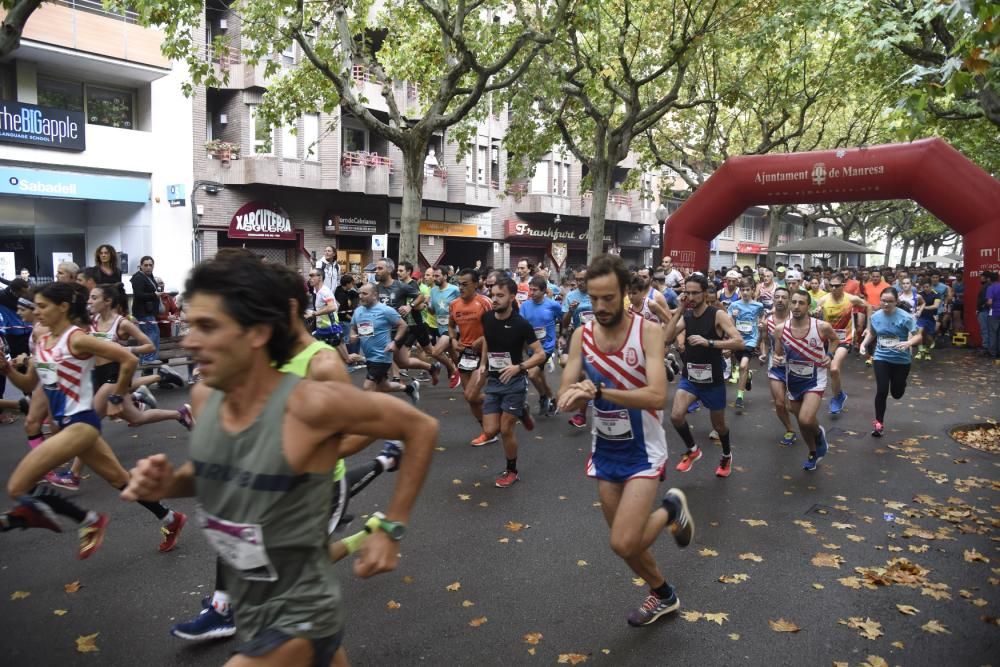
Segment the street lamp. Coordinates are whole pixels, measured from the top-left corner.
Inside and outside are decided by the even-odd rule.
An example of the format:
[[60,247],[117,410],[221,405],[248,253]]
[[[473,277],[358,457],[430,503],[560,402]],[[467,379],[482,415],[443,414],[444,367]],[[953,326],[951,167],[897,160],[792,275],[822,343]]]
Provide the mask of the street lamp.
[[663,240],[666,221],[669,215],[669,209],[661,202],[655,211],[654,214],[659,226],[659,240],[661,252],[665,252],[663,246],[664,244]]

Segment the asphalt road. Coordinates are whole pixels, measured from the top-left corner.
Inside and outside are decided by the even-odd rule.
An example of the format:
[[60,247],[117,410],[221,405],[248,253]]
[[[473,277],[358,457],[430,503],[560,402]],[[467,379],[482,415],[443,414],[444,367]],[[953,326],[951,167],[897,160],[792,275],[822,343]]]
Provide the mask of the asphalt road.
[[[524,665],[579,661],[607,665],[692,664],[857,665],[875,655],[894,665],[979,665],[998,661],[1000,558],[995,528],[1000,517],[996,456],[956,444],[947,434],[951,426],[1000,417],[1000,370],[965,352],[946,350],[914,368],[907,396],[890,404],[885,439],[869,438],[874,380],[859,358],[850,358],[846,371],[847,408],[841,418],[822,417],[831,439],[831,453],[814,475],[803,472],[804,446],[789,450],[776,445],[782,429],[773,414],[762,382],[749,394],[746,414],[730,416],[736,470],[727,481],[714,477],[717,448],[707,441],[708,417],[703,410],[690,419],[707,455],[686,475],[672,470],[682,450],[675,432],[668,429],[672,463],[663,489],[677,485],[686,491],[698,526],[694,544],[682,551],[666,536],[653,550],[681,600],[681,612],[640,630],[625,624],[627,611],[641,602],[646,589],[610,550],[593,483],[583,475],[591,436],[568,425],[564,416],[540,420],[534,433],[519,432],[521,481],[509,490],[496,489],[491,482],[504,463],[499,445],[471,449],[466,443],[478,433],[459,393],[442,387],[426,389],[421,407],[442,420],[442,436],[396,571],[362,582],[341,564],[349,623],[344,644],[354,665]],[[0,663],[6,667],[48,665],[219,665],[227,658],[233,642],[190,644],[167,635],[170,624],[193,616],[212,587],[213,554],[193,526],[185,532],[175,553],[158,554],[158,525],[143,508],[122,503],[105,483],[92,477],[76,495],[82,504],[113,515],[103,548],[88,562],[75,560],[75,532],[19,531],[0,535]],[[127,467],[147,453],[166,452],[177,462],[184,458],[188,434],[175,423],[134,430],[109,423],[104,432]],[[858,586],[856,568],[879,568],[897,557],[918,565],[912,584]],[[22,422],[0,428],[0,471],[9,472],[25,451]],[[394,480],[386,474],[351,502],[352,511],[361,516],[386,505]],[[846,624],[852,616],[871,621],[871,640]],[[78,653],[76,638],[95,634],[96,652]],[[157,392],[163,404],[176,407],[185,394],[176,390]],[[775,633],[768,621],[793,622],[801,631]],[[186,512],[194,508],[193,500],[178,500],[173,506]],[[913,606],[914,615],[902,614],[897,605]],[[71,594],[63,587],[75,581],[82,586]]]

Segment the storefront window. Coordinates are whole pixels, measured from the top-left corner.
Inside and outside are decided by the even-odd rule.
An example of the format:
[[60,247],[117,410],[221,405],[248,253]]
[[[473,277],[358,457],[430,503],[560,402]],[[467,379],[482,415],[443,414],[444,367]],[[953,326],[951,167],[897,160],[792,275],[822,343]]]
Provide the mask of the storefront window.
[[129,129],[133,128],[134,98],[132,92],[87,85],[87,120],[90,124]]
[[83,83],[64,81],[39,76],[37,80],[37,95],[38,105],[80,112],[84,111]]

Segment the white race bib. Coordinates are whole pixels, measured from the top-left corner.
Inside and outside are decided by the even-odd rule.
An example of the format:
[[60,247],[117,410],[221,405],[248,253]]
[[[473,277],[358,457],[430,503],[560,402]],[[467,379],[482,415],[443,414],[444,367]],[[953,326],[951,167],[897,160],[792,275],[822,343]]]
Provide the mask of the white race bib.
[[633,436],[631,423],[628,411],[624,409],[618,410],[599,410],[594,408],[594,424],[599,435],[606,440],[613,440],[618,441],[631,440]]
[[109,332],[92,331],[90,334],[93,337],[101,340],[110,341],[112,339],[110,330]]
[[835,332],[838,338],[841,342],[845,341],[847,336],[847,329],[835,329]]
[[537,340],[541,340],[545,339],[546,335],[546,327],[538,327],[533,329]]
[[365,322],[358,322],[357,328],[359,335],[363,337],[371,337],[374,333],[374,324],[370,321]]
[[58,373],[54,362],[35,361],[35,367],[36,371],[42,384],[49,387],[55,386],[58,382]]
[[705,364],[687,363],[688,379],[693,382],[704,383],[711,383],[713,380],[712,364]]
[[511,356],[509,352],[488,352],[488,367],[490,371],[500,371],[512,365]]
[[579,315],[580,322],[583,324],[589,323],[595,319],[594,313],[591,311],[581,311]]
[[890,335],[880,335],[877,339],[878,346],[887,349],[896,349],[900,344],[900,340],[898,337]]
[[199,509],[198,518],[205,537],[224,561],[245,579],[259,581],[276,581],[278,577],[275,569],[268,558],[263,539],[262,527],[258,524],[238,524],[215,517]]
[[516,300],[519,304],[523,304],[528,298],[528,292],[519,292],[515,295]]
[[792,374],[801,377],[813,377],[815,366],[812,362],[802,361],[787,361],[787,370]]
[[480,361],[480,356],[471,356],[463,354],[458,363],[458,369],[466,371],[474,371],[479,367]]
[[437,318],[437,323],[440,329],[447,329],[449,322],[449,316],[447,315],[440,316],[440,314]]
[[742,334],[750,334],[753,330],[753,326],[751,322],[737,322],[736,326],[738,331]]

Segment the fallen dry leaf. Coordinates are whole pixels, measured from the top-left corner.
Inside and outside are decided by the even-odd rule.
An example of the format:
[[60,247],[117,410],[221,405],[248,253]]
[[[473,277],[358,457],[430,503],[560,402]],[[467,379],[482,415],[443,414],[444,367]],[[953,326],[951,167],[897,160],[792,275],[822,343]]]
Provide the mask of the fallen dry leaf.
[[505,537],[501,538],[499,538],[498,541],[500,543],[505,544],[509,543],[509,538]]
[[695,622],[701,619],[703,616],[702,612],[690,610],[692,611],[687,611],[681,612],[681,617],[686,621],[691,622]]
[[401,604],[394,600],[391,600],[387,602],[386,607],[391,610],[395,610],[400,608]]
[[740,519],[740,521],[747,524],[752,527],[764,526],[768,526],[768,522],[764,520],[754,519]]
[[24,599],[31,595],[31,593],[26,591],[15,591],[10,595],[10,600],[14,601]]
[[857,528],[855,525],[846,523],[836,522],[832,522],[832,527],[836,529],[845,530],[849,530]]
[[724,621],[728,621],[728,613],[723,613],[705,613],[702,615],[705,620],[716,623],[721,626]]
[[891,646],[898,649],[904,649],[905,647],[904,643],[900,641],[896,641],[891,643]]
[[704,548],[699,551],[699,555],[706,557],[714,557],[718,556],[718,552],[712,549],[708,548]]
[[488,507],[488,502],[484,501],[482,502],[480,502],[479,505],[481,507]]
[[796,624],[780,617],[777,621],[769,620],[768,622],[772,630],[776,632],[780,632],[795,633],[801,630]]
[[461,583],[457,581],[453,583],[446,586],[447,591],[457,591],[461,589]]
[[817,590],[822,590],[825,588],[822,584],[816,583],[812,583],[812,587]]
[[880,623],[869,618],[863,620],[859,617],[852,617],[845,621],[842,619],[838,620],[839,624],[847,625],[850,629],[857,629],[862,637],[872,640],[874,640],[883,635],[882,626]]
[[487,622],[487,617],[483,616],[481,617],[475,618],[469,621],[468,625],[472,627],[477,628]]
[[644,586],[646,583],[644,579],[640,577],[635,577],[632,579],[632,583],[636,586]]
[[404,584],[413,584],[415,580],[413,576],[409,575],[404,575],[406,576],[403,576],[402,580]]
[[902,614],[907,615],[916,615],[919,611],[918,609],[912,606],[908,605],[897,604],[896,607]]
[[521,523],[512,521],[508,521],[504,526],[504,528],[511,532],[518,532],[522,530],[525,524]]
[[812,564],[817,567],[829,567],[839,569],[844,560],[840,555],[820,552],[813,557],[811,561]]
[[889,667],[888,663],[884,659],[879,656],[873,655],[869,655],[865,662],[861,663],[860,667]]
[[466,608],[471,607],[475,605],[475,603],[469,600],[465,600],[462,602],[462,606]]
[[728,636],[731,640],[736,641],[740,639],[740,635],[737,633],[730,633]]
[[57,616],[63,616],[67,614],[69,610],[61,609],[57,609],[53,611],[53,614]]
[[78,591],[82,588],[80,581],[75,581],[64,585],[64,589],[66,593],[74,593]]
[[529,655],[533,655],[532,656],[536,654],[536,649],[533,647],[527,649],[527,651]]
[[578,560],[576,564],[580,567],[584,567],[588,565],[587,561],[580,559],[582,560]]
[[826,543],[821,545],[827,549],[836,550],[840,550],[841,548],[839,545],[831,543]]
[[537,645],[543,637],[542,633],[538,632],[531,632],[533,633],[528,633],[523,636],[523,642],[533,645]]
[[865,540],[866,539],[862,536],[857,535],[853,534],[850,534],[846,535],[846,538],[854,542],[860,542]]
[[96,644],[96,638],[100,633],[96,633],[89,635],[76,637],[76,650],[81,653],[98,652],[99,650]]
[[466,501],[470,500],[471,496],[468,494],[457,494],[457,496],[460,500],[465,501]]
[[718,578],[719,582],[730,584],[736,584],[744,582],[748,580],[748,575],[743,573],[736,573],[738,574],[727,575],[723,575]]
[[947,628],[938,621],[932,619],[922,626],[921,629],[932,634],[951,634]]
[[586,655],[574,653],[567,654],[560,654],[558,657],[558,664],[569,664],[574,665],[585,662],[587,659]]
[[751,552],[747,552],[749,553],[744,553],[739,555],[739,559],[744,560],[750,560],[758,563],[764,560],[761,556],[759,556]]
[[951,600],[951,594],[943,590],[939,590],[927,587],[921,588],[921,594],[932,598],[936,600]]
[[988,601],[982,598],[978,598],[970,601],[972,604],[978,607],[982,607],[987,605]]
[[838,582],[845,586],[859,591],[862,587],[862,582],[859,578],[855,577],[846,577],[838,579]]
[[977,561],[985,563],[990,563],[989,559],[982,554],[978,552],[974,547],[973,549],[964,551],[963,555],[966,562],[973,562]]

